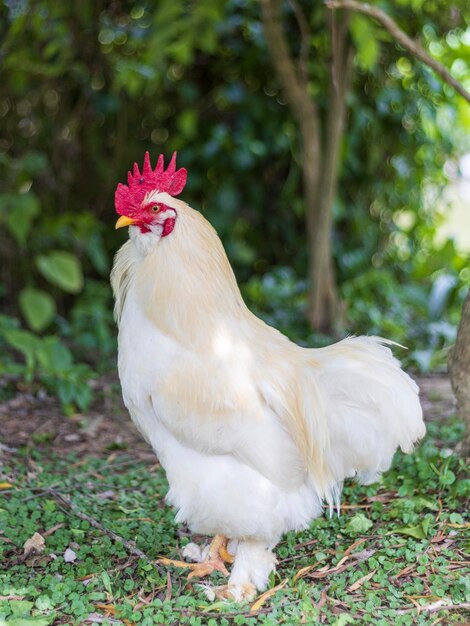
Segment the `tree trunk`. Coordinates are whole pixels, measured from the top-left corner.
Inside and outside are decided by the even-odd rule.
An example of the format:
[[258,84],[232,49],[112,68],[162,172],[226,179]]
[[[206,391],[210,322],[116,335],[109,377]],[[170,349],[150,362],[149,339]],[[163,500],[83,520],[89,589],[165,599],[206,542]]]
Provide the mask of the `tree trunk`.
[[[332,245],[332,215],[333,203],[337,187],[339,154],[345,119],[345,95],[348,87],[352,57],[346,49],[347,19],[344,14],[340,19],[339,30],[331,30],[337,37],[332,43],[331,83],[329,112],[324,130],[325,140],[322,149],[320,120],[316,103],[309,95],[304,59],[300,59],[298,68],[290,53],[282,26],[279,0],[262,0],[263,23],[270,56],[281,83],[284,96],[300,129],[303,162],[302,167],[307,230],[309,246],[309,305],[308,318],[313,328],[330,333],[341,321],[341,309],[336,286]],[[304,25],[302,35],[304,38],[307,21],[302,15],[300,7],[296,5],[296,11]],[[302,46],[308,45],[308,41],[303,41]]]
[[451,352],[449,362],[449,368],[451,379],[452,387],[457,400],[457,408],[458,414],[465,424],[466,428],[462,445],[462,453],[464,457],[470,457],[470,290],[464,303],[455,346]]
[[310,234],[311,248],[309,318],[313,327],[325,331],[330,331],[343,325],[343,310],[337,292],[332,248],[333,206],[338,184],[340,153],[346,118],[346,94],[349,88],[352,70],[353,50],[348,43],[348,29],[350,16],[348,12],[328,14],[331,31],[331,50],[329,96],[329,104],[325,127],[322,165],[315,203],[317,208],[312,220]]

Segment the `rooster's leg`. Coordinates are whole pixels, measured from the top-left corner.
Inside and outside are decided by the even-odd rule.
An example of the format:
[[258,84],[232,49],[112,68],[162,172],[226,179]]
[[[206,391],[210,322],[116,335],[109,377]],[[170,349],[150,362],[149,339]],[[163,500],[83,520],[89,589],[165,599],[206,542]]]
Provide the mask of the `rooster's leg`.
[[229,573],[225,566],[224,561],[229,563],[233,562],[233,556],[228,552],[227,547],[228,539],[222,535],[216,535],[210,545],[207,553],[202,561],[195,563],[189,563],[185,561],[174,560],[165,558],[158,559],[158,563],[165,565],[172,565],[181,568],[190,569],[191,571],[188,576],[188,580],[196,577],[200,578],[208,575],[214,571],[219,571],[227,577]]
[[276,560],[270,545],[258,540],[242,540],[238,542],[236,556],[228,584],[218,587],[205,589],[206,596],[212,601],[216,598],[239,602],[250,601],[256,597],[257,590],[262,591],[268,586],[270,573],[275,570]]

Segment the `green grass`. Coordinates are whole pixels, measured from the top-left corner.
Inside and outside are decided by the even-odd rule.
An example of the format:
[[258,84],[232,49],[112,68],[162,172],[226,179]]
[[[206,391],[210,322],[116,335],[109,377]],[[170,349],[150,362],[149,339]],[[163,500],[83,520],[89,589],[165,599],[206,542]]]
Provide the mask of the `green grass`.
[[[173,511],[162,503],[167,486],[162,469],[122,453],[106,458],[53,457],[47,447],[18,450],[0,469],[0,564],[0,626],[46,626],[50,624],[86,624],[89,616],[103,624],[234,625],[319,624],[407,624],[465,623],[465,607],[454,608],[470,602],[469,557],[465,555],[469,524],[465,517],[470,486],[464,463],[452,452],[463,431],[455,420],[430,423],[425,443],[411,456],[397,455],[394,466],[377,486],[364,487],[350,483],[344,489],[342,516],[316,519],[305,532],[287,535],[277,549],[280,564],[271,586],[288,581],[253,612],[249,606],[208,602],[200,586],[187,584],[183,573],[175,570],[159,570],[149,561],[132,555],[124,545],[79,517],[57,497],[57,493],[70,498],[78,510],[137,546],[152,560],[161,555],[179,558],[178,549],[192,538],[186,529],[174,525]],[[45,535],[45,551],[22,560],[23,543],[36,532]],[[68,547],[77,555],[75,562],[65,562],[63,555]],[[434,605],[432,611],[417,609]],[[446,611],[443,603],[455,607]]]

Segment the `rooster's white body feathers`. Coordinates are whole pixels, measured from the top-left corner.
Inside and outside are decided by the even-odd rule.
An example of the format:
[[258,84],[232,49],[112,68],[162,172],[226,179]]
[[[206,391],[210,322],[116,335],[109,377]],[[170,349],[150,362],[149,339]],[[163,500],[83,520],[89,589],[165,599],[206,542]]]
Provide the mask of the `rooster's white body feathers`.
[[167,499],[177,510],[177,521],[186,522],[194,532],[210,535],[223,534],[240,542],[230,580],[234,597],[241,596],[246,585],[264,588],[275,563],[271,550],[285,531],[304,528],[321,513],[323,500],[337,505],[344,479],[355,476],[370,483],[389,467],[397,447],[408,453],[424,431],[417,386],[402,370],[383,339],[353,336],[327,348],[307,349],[299,347],[254,316],[244,305],[226,255],[214,230],[199,213],[164,193],[157,199],[178,212],[177,224],[169,237],[161,238],[161,229],[146,234],[131,226],[131,238],[117,254],[112,276],[119,327],[119,370],[124,400],[134,422],[155,451],[166,472],[170,487]]

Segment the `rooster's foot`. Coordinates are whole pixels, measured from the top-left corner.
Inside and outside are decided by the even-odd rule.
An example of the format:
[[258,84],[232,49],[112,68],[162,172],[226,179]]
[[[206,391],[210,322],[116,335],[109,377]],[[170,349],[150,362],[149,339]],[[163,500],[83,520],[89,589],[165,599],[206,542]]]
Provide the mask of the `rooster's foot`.
[[189,544],[183,552],[183,555],[199,562],[194,563],[164,558],[157,559],[159,564],[166,565],[172,565],[176,567],[192,570],[188,576],[188,580],[195,578],[201,578],[210,574],[214,571],[218,571],[227,577],[229,573],[223,562],[233,562],[233,557],[227,550],[228,539],[221,535],[216,535],[207,550],[201,551],[199,547],[194,544]]

